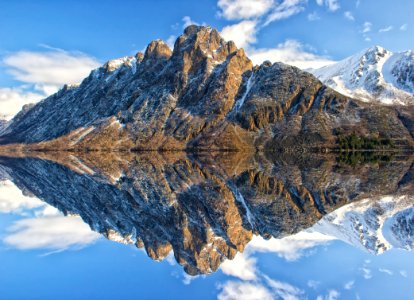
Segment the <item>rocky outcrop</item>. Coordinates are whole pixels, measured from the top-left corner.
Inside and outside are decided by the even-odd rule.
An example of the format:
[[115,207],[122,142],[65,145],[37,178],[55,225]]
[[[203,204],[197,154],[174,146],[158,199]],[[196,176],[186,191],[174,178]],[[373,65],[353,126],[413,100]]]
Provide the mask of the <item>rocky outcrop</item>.
[[245,248],[254,235],[279,238],[290,235],[310,227],[328,213],[357,200],[393,194],[403,196],[412,194],[412,157],[396,157],[353,166],[337,161],[334,157],[304,156],[300,159],[290,156],[285,157],[250,153],[226,153],[219,155],[151,152],[138,154],[93,152],[89,154],[57,152],[39,153],[31,152],[32,157],[23,156],[19,158],[0,157],[0,170],[19,187],[57,208],[65,214],[78,214],[92,229],[117,242],[132,244],[144,249],[152,259],[163,260],[172,250],[177,261],[190,274],[201,274],[214,272],[225,259],[231,259]]
[[186,28],[183,34],[177,40],[172,51],[160,39],[150,43],[144,54],[114,60],[95,70],[77,87],[66,87],[13,119],[7,129],[0,138],[0,144],[32,144],[28,149],[67,150],[271,150],[279,148],[334,148],[340,134],[357,133],[364,136],[393,140],[398,147],[412,149],[413,143],[410,132],[398,116],[397,108],[366,104],[342,95],[327,87],[311,74],[281,63],[272,64],[267,63],[254,67],[242,48],[238,50],[234,43],[224,41],[215,29],[193,25]]

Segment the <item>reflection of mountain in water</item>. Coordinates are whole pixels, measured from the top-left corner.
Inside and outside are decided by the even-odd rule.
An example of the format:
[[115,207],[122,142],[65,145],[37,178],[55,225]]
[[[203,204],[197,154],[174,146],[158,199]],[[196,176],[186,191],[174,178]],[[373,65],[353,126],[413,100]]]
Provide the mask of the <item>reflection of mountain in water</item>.
[[[273,157],[269,155],[249,155],[241,153],[227,153],[204,155],[177,153],[162,154],[154,152],[136,154],[105,153],[93,152],[88,154],[58,153],[36,153],[36,157],[0,158],[0,173],[9,176],[19,188],[31,193],[67,214],[78,214],[94,230],[101,233],[110,239],[143,247],[152,259],[163,260],[172,249],[176,259],[189,274],[209,273],[215,271],[226,258],[232,259],[238,251],[242,251],[255,234],[266,238],[287,236],[312,226],[326,214],[352,201],[386,195],[410,195],[412,190],[411,159],[395,157],[387,162],[376,160],[369,163],[350,166],[331,157]],[[413,226],[408,224],[405,238],[412,241]]]
[[389,196],[378,199],[365,199],[358,202],[352,203],[340,208],[326,216],[311,228],[310,231],[317,232],[340,239],[358,248],[369,251],[374,254],[380,254],[392,248],[397,248],[410,250],[414,248],[414,209],[412,197],[406,195],[393,197]]

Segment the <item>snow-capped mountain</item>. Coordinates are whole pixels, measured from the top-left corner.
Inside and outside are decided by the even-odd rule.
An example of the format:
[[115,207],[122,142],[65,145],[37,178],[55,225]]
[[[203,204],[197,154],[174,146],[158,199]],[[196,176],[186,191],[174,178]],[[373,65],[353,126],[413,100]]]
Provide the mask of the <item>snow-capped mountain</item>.
[[378,101],[385,104],[414,104],[414,52],[408,51],[397,53],[393,53],[379,46],[375,46],[343,60],[335,64],[327,66],[314,70],[308,70],[324,83],[339,92],[350,97],[366,101]]
[[410,250],[414,249],[414,208],[411,196],[390,196],[377,199],[367,199],[352,203],[344,206],[327,215],[311,228],[310,231],[324,234],[344,241],[358,248],[366,250],[371,253],[376,254],[380,254],[390,249],[395,248]]

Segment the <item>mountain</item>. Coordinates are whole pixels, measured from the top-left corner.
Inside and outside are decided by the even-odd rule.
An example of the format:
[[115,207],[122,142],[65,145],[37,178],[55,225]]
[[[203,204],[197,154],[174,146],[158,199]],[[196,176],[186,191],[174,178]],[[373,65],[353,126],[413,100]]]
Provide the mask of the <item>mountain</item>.
[[343,94],[354,98],[372,102],[378,102],[386,104],[393,104],[414,105],[414,53],[410,51],[394,53],[376,45],[353,56],[347,58],[337,63],[319,69],[309,70],[325,84]]
[[381,254],[390,249],[395,248],[410,250],[414,249],[414,207],[412,199],[407,196],[388,196],[378,199],[367,199],[346,205],[338,209],[326,216],[310,229],[310,231],[322,233],[344,241],[352,245],[357,248],[362,249],[374,254]]
[[[335,226],[335,212],[349,204],[356,203],[352,208],[360,206],[358,200],[379,199],[386,195],[405,198],[405,206],[412,205],[414,192],[413,157],[396,157],[392,159],[372,160],[355,166],[336,160],[334,156],[301,155],[301,159],[293,156],[273,155],[266,153],[227,152],[223,153],[149,152],[134,153],[128,152],[48,152],[27,152],[25,157],[0,157],[0,174],[12,181],[27,194],[33,195],[58,209],[66,215],[78,215],[95,231],[114,241],[134,245],[145,250],[150,258],[163,261],[172,250],[177,261],[189,275],[215,272],[224,260],[234,258],[237,253],[243,251],[255,234],[265,238],[280,238],[291,235],[311,227],[327,214],[332,213],[327,220]],[[393,222],[388,228],[393,228],[398,223],[399,241],[412,246],[412,220],[395,215],[398,222]],[[383,211],[372,205],[369,222],[370,228],[376,228],[375,215],[387,216],[394,212],[392,200],[388,206],[379,206]],[[344,235],[352,237],[358,233],[352,226],[343,226]],[[355,212],[363,216],[362,209]]]
[[297,68],[280,63],[271,64],[267,62],[255,67],[242,49],[237,49],[234,43],[223,40],[214,28],[192,25],[177,39],[172,50],[161,40],[150,42],[145,53],[110,61],[94,71],[78,86],[66,86],[57,93],[18,114],[0,137],[0,144],[19,144],[27,149],[44,150],[258,150],[321,148],[336,148],[341,140],[341,147],[350,147],[350,135],[359,141],[358,148],[369,144],[373,147],[413,149],[414,109],[381,106],[362,102],[340,94],[325,85],[312,75]]

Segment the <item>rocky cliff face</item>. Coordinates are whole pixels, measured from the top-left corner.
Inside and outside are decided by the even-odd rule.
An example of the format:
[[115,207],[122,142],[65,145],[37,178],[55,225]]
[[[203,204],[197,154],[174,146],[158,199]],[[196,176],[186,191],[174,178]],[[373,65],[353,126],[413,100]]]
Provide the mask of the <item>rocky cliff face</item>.
[[15,117],[0,138],[0,143],[35,143],[34,147],[38,149],[112,149],[181,150],[185,149],[210,150],[225,150],[272,149],[276,147],[331,147],[337,141],[338,133],[344,134],[355,132],[361,135],[396,140],[396,144],[412,148],[410,131],[400,119],[395,108],[366,104],[342,95],[327,87],[311,74],[281,63],[271,64],[267,63],[254,67],[242,49],[237,49],[233,42],[225,42],[216,30],[200,26],[189,26],[177,40],[172,52],[164,42],[158,40],[149,44],[144,54],[114,60],[95,70],[77,87],[65,86],[62,90]]
[[379,46],[375,46],[335,64],[315,70],[310,71],[323,82],[332,88],[345,95],[366,101],[377,103],[412,105],[414,104],[414,53],[409,51],[398,53],[393,53]]
[[74,154],[50,152],[46,153],[30,153],[41,157],[0,158],[0,172],[12,180],[18,187],[50,204],[66,214],[78,214],[92,229],[117,242],[130,243],[143,248],[152,259],[163,260],[172,250],[177,261],[190,274],[200,274],[214,272],[225,259],[233,259],[237,252],[242,251],[254,235],[280,238],[310,227],[328,213],[348,203],[361,199],[393,194],[403,196],[412,194],[412,159],[406,157],[351,166],[328,157],[310,156],[301,159],[266,156],[262,154],[230,153],[213,156],[204,154],[185,154],[181,152],[160,154],[155,152],[146,154],[118,153],[104,154],[99,152]]

